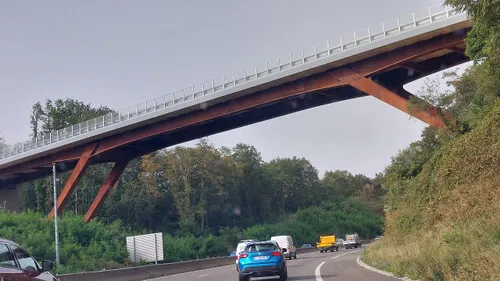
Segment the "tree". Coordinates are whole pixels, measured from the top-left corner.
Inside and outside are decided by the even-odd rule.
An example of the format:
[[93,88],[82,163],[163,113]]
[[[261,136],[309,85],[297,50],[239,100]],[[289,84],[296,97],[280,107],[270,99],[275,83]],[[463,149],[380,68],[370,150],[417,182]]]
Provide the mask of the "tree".
[[361,179],[357,183],[355,178],[352,174],[347,171],[342,171],[339,170],[335,171],[327,171],[321,181],[322,186],[324,190],[328,192],[330,198],[345,198],[353,196],[362,189],[363,183],[360,183]]
[[312,165],[309,161],[304,158],[292,157],[294,158],[278,158],[273,160],[266,165],[266,167],[271,177],[271,186],[275,193],[275,201],[278,202],[278,211],[280,215],[284,215],[286,213],[291,213],[295,212],[299,209],[309,205],[313,199],[313,191],[319,183],[318,171]]
[[[64,100],[60,99],[54,101],[47,99],[44,106],[39,102],[33,105],[30,117],[31,137],[36,138],[42,134],[61,129],[112,112],[109,108],[102,106],[95,108],[88,104],[69,98]],[[77,189],[66,208],[78,212],[88,209],[110,169],[109,165],[89,167],[79,183],[85,188],[81,189]],[[21,186],[21,204],[23,208],[36,210],[42,212],[46,212],[51,209],[52,201],[52,182],[50,178],[39,179]],[[65,182],[68,176],[68,172],[60,174],[61,182]]]
[[454,89],[449,94],[450,112],[462,122],[462,132],[466,132],[475,127],[479,122],[492,107],[496,99],[500,98],[500,79],[494,78],[484,65],[474,65],[464,72],[463,76],[459,76],[454,72],[448,72],[444,74],[448,79],[447,84]]
[[271,206],[273,193],[268,184],[269,182],[269,176],[264,169],[263,164],[264,163],[260,154],[254,146],[250,146],[245,144],[239,143],[232,149],[232,156],[239,172],[238,182],[237,180],[238,192],[237,197],[239,200],[235,202],[238,208],[242,209],[244,214],[251,222],[261,221],[270,218],[272,215],[272,208]]
[[[370,179],[362,175],[355,175],[345,172],[331,172],[320,182],[316,168],[306,158],[278,158],[265,163],[256,147],[240,143],[231,148],[223,147],[218,149],[205,139],[201,139],[194,147],[178,147],[161,150],[131,161],[125,169],[115,187],[103,205],[99,215],[102,220],[109,222],[119,220],[133,228],[167,232],[172,235],[197,236],[208,234],[219,234],[221,228],[232,227],[242,228],[265,222],[270,222],[281,216],[289,216],[301,209],[327,201],[341,198],[358,197],[368,202],[377,200],[377,188],[370,186]],[[105,107],[94,108],[89,105],[79,101],[67,99],[34,104],[30,121],[32,137],[40,137],[40,134],[84,121],[111,111]],[[87,211],[104,180],[112,168],[112,164],[102,164],[89,167],[79,183],[67,205],[65,212],[73,212],[81,215]],[[21,189],[23,208],[46,213],[52,208],[52,180],[47,178],[25,183]],[[66,182],[69,172],[59,174],[62,183]],[[340,174],[333,184],[327,184],[335,174]],[[204,251],[210,252],[213,247],[205,245]]]
[[484,0],[480,1],[474,0],[446,0],[445,3],[451,5],[468,14],[474,22],[472,29],[469,33],[466,40],[466,54],[476,62],[480,62],[485,61],[489,71],[494,76],[496,80],[500,79],[500,6],[500,0]]
[[3,149],[8,147],[6,143],[5,142],[4,138],[0,135],[0,154]]
[[33,138],[37,138],[39,134],[41,124],[40,123],[44,121],[45,115],[46,115],[44,110],[39,101],[33,105],[32,110],[32,114],[30,115],[30,119],[31,131],[32,131],[31,135]]
[[418,92],[416,97],[411,97],[408,106],[410,112],[427,111],[431,110],[430,103],[438,108],[442,120],[447,124],[448,130],[441,130],[438,134],[440,138],[447,138],[462,134],[467,132],[474,128],[478,123],[492,107],[496,99],[500,97],[500,79],[493,79],[491,74],[484,65],[479,64],[469,67],[461,76],[454,70],[444,72],[441,77],[445,82],[449,89],[442,89],[441,85],[440,78],[426,79],[424,85]]
[[221,153],[205,140],[200,140],[195,148],[178,147],[172,150],[166,150],[163,155],[162,164],[165,170],[165,176],[163,180],[166,181],[169,186],[181,221],[185,223],[198,223],[201,229],[206,229],[210,227],[210,222],[214,219],[213,214],[219,213],[220,209],[224,204],[225,191],[224,186],[232,183],[233,167],[228,162],[223,159]]
[[32,113],[30,117],[30,123],[33,137],[37,137],[41,133],[46,133],[57,130],[73,125],[113,112],[109,107],[102,106],[95,108],[90,105],[74,99],[67,98],[66,100],[58,99],[54,101],[47,99],[44,106],[43,106],[38,102],[32,106]]

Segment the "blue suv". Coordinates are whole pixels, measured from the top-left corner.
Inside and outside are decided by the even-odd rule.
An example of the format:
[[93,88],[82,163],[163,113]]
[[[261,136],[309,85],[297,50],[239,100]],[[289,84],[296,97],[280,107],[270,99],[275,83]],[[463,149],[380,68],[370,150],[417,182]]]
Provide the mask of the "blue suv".
[[266,242],[251,242],[245,247],[244,251],[239,253],[237,268],[239,277],[239,281],[247,281],[252,277],[279,276],[281,281],[285,281],[288,276],[286,260],[283,254],[287,252],[287,248],[280,249],[278,245],[272,241]]

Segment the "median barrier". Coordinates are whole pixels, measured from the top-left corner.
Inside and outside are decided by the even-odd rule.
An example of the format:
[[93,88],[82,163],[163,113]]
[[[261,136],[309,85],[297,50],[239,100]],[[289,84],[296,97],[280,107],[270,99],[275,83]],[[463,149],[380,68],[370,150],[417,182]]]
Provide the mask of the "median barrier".
[[375,240],[371,239],[364,239],[366,240],[362,240],[360,241],[362,245],[365,244],[370,244]]
[[221,257],[219,258],[215,258],[191,261],[142,266],[127,268],[93,272],[75,273],[76,274],[59,275],[58,278],[62,281],[131,281],[138,281],[165,276],[200,270],[217,267],[235,264],[235,257]]
[[[85,281],[89,280],[96,281],[138,281],[160,277],[188,272],[223,266],[235,264],[235,257],[219,257],[215,258],[198,260],[163,264],[142,266],[118,269],[89,272],[61,275],[57,277],[62,281]],[[297,248],[296,251],[299,255],[316,251],[316,248]]]
[[297,254],[301,254],[313,252],[317,251],[317,248],[315,247],[311,248],[297,248],[296,251]]

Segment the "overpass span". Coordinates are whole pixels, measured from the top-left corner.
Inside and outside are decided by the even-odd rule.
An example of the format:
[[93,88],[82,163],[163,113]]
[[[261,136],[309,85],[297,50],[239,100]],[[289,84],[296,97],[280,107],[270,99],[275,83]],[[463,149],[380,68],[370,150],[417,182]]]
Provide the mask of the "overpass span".
[[[229,77],[223,77],[193,86],[125,109],[56,131],[44,134],[39,137],[7,148],[0,151],[0,188],[17,184],[41,177],[50,175],[52,163],[57,163],[60,171],[73,170],[58,200],[60,206],[64,206],[88,165],[113,162],[115,166],[106,180],[86,216],[87,221],[93,217],[126,166],[129,160],[165,147],[284,115],[326,104],[370,95],[408,113],[407,102],[411,95],[403,89],[404,84],[468,60],[464,53],[464,39],[472,24],[465,15],[447,7],[435,6],[340,38],[336,41],[329,41],[296,55],[290,54],[284,58],[266,62],[263,67],[257,67]],[[429,112],[415,113],[415,117],[435,127],[445,126],[434,108]]]

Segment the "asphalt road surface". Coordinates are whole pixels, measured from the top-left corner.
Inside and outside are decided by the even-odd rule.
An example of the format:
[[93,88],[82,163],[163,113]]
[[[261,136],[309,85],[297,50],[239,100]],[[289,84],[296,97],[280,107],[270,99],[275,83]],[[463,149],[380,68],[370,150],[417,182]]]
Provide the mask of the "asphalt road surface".
[[[366,269],[358,265],[356,261],[360,253],[359,249],[351,250],[342,249],[338,252],[328,253],[322,253],[316,252],[299,255],[297,260],[287,260],[289,281],[395,281],[397,279],[379,274]],[[237,281],[238,277],[234,265],[233,265],[174,275],[148,280],[149,281]],[[278,280],[270,276],[265,278],[253,278],[250,280]]]

